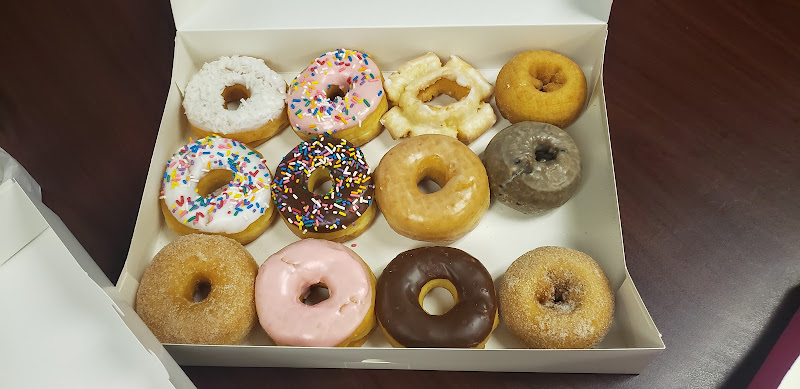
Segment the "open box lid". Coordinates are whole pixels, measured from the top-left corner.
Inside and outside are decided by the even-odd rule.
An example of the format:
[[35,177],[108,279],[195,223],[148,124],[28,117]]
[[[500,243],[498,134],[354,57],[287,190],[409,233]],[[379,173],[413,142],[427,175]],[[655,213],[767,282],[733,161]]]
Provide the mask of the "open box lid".
[[0,230],[0,343],[0,381],[3,387],[55,387],[67,382],[76,387],[138,387],[159,388],[194,387],[189,379],[128,305],[114,303],[112,284],[59,218],[42,203],[29,197],[16,180],[10,179],[0,184],[0,214],[5,215]]
[[[215,1],[210,0],[171,0],[177,31],[223,30],[292,29],[354,28],[388,27],[468,26],[541,25],[607,24],[613,0],[533,0],[505,1],[500,4],[483,0],[462,0],[456,3],[444,1],[408,0],[393,3],[387,7],[377,7],[370,2],[356,3],[341,3],[328,1],[308,0],[303,2],[246,0]],[[381,8],[389,11],[375,12]]]

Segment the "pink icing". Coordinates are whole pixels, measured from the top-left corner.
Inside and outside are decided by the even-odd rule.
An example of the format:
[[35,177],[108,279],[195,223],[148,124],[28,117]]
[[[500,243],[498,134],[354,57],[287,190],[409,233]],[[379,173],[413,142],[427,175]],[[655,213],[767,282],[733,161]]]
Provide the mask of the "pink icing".
[[[261,265],[255,283],[255,302],[260,323],[271,338],[279,345],[332,347],[342,342],[350,336],[362,322],[373,302],[374,291],[371,285],[369,273],[360,260],[341,244],[319,239],[306,239],[291,244],[271,256]],[[323,282],[329,290],[330,298],[312,306],[305,305],[300,299],[310,287]]]
[[[309,134],[332,133],[361,124],[375,109],[383,97],[384,92],[381,80],[381,72],[372,60],[367,54],[350,50],[340,49],[325,54],[314,60],[308,68],[297,76],[289,86],[287,101],[290,124],[295,130]],[[332,85],[339,86],[342,91],[347,93],[344,97],[337,97],[332,100],[327,97],[327,90]]]

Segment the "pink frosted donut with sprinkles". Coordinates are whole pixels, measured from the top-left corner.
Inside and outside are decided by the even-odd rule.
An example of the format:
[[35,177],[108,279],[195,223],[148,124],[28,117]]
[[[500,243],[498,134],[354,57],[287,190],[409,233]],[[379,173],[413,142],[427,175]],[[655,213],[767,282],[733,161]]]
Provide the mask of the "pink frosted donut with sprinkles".
[[[316,238],[339,242],[349,241],[364,232],[375,217],[376,207],[373,203],[374,186],[362,151],[348,141],[328,136],[321,136],[301,143],[285,156],[277,168],[275,178],[272,184],[273,197],[277,208],[288,227],[300,238]],[[331,181],[331,189],[325,193],[314,193],[326,181]]]
[[315,60],[289,84],[286,102],[289,121],[296,134],[304,140],[308,140],[312,137],[325,134],[348,141],[357,146],[361,146],[377,136],[383,128],[379,118],[387,111],[388,104],[382,83],[382,75],[377,65],[367,54],[352,50],[339,49],[322,55]]
[[162,182],[160,201],[166,223],[171,229],[180,234],[201,233],[221,235],[234,239],[243,244],[251,242],[264,232],[271,222],[275,213],[270,191],[271,174],[261,154],[238,141],[213,135],[193,141],[181,147],[167,163]]

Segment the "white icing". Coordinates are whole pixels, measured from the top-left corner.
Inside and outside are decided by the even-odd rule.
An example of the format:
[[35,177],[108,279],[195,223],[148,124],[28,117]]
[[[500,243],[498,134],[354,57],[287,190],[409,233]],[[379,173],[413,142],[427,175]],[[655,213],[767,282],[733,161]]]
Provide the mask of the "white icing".
[[[264,214],[271,212],[272,202],[270,186],[271,176],[265,162],[260,155],[240,142],[222,137],[209,136],[183,146],[167,163],[162,183],[162,197],[174,217],[180,222],[200,231],[210,233],[237,233],[242,231]],[[208,197],[199,195],[197,187],[200,180],[207,172],[218,169],[232,171],[232,181],[221,190]]]
[[[268,67],[263,60],[244,56],[234,56],[232,57],[222,57],[217,61],[206,63],[187,85],[183,105],[189,122],[194,126],[207,131],[222,134],[227,134],[255,130],[282,114],[286,92],[286,84],[282,77]],[[225,101],[222,94],[225,88],[236,84],[245,86],[251,95],[248,99],[240,99],[238,109],[232,110],[225,108]]]

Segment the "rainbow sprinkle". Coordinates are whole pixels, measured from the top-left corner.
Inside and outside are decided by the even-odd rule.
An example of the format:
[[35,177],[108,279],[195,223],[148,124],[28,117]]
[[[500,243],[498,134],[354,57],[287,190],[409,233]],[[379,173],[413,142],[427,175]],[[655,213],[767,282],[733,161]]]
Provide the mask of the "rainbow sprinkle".
[[[309,231],[325,233],[345,229],[363,214],[372,203],[374,187],[368,172],[369,168],[360,149],[347,141],[327,136],[323,136],[301,143],[287,155],[277,167],[272,189],[276,206],[288,223],[303,233]],[[332,189],[323,195],[313,193],[308,186],[308,180],[316,169],[327,169],[334,179]]]
[[[272,205],[270,191],[265,189],[271,181],[271,176],[264,160],[259,154],[238,141],[212,135],[189,143],[181,147],[167,163],[162,182],[162,198],[178,221],[204,232],[215,233],[235,233],[243,231]],[[231,172],[231,181],[224,188],[206,196],[200,194],[198,188],[199,183],[205,175],[214,170],[226,170]],[[247,218],[248,214],[257,216]],[[243,217],[235,217],[242,213]]]

